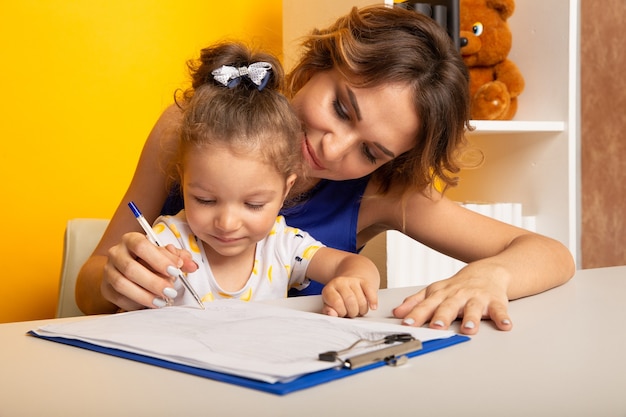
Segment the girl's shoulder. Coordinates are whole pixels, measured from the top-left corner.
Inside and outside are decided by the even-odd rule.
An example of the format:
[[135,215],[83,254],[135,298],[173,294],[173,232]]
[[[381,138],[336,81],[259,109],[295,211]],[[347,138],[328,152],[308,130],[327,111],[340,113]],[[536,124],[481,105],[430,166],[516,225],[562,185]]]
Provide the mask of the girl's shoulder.
[[295,241],[295,242],[304,241],[302,242],[321,244],[310,234],[306,231],[297,227],[288,225],[283,215],[279,215],[276,219],[275,223],[268,235],[268,239],[274,239],[283,244],[286,242]]

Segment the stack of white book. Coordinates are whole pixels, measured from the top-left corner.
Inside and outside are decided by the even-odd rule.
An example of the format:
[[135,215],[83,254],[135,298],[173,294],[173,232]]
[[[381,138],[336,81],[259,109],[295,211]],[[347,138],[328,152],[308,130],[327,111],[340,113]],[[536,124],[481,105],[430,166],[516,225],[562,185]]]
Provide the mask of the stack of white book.
[[[388,231],[387,236],[387,288],[421,285],[426,285],[436,281],[450,277],[460,270],[466,264],[462,262],[431,249],[396,231]],[[534,216],[523,216],[522,211],[522,205],[518,203],[464,203],[463,206],[471,210],[509,224],[532,231],[536,229]]]

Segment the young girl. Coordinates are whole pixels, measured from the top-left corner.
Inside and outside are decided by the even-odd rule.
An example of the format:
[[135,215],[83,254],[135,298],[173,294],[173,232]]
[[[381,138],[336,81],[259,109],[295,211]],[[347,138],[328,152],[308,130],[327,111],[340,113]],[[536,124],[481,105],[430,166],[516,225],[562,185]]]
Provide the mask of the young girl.
[[[306,181],[300,181],[290,190],[288,209],[283,212],[290,226],[303,228],[330,247],[356,252],[381,231],[397,230],[441,252],[468,263],[454,276],[430,285],[409,298],[393,311],[407,325],[420,326],[428,322],[432,328],[447,328],[456,318],[462,318],[461,333],[476,334],[482,318],[490,318],[498,329],[511,330],[512,321],[508,314],[508,300],[539,293],[566,282],[574,273],[573,258],[565,246],[552,239],[476,214],[447,199],[433,184],[437,180],[454,187],[459,166],[458,157],[469,121],[468,71],[447,34],[433,20],[412,11],[380,5],[353,10],[326,29],[314,32],[304,43],[300,62],[290,74],[290,98],[303,127],[299,153],[304,157]],[[149,135],[131,183],[102,240],[81,271],[77,284],[77,305],[88,314],[150,306],[146,292],[158,297],[168,285],[167,268],[174,264],[189,273],[197,268],[185,252],[158,249],[148,243],[125,205],[128,200],[136,201],[148,219],[155,219],[164,209],[168,194],[165,175],[157,173],[161,164],[171,158],[162,148],[176,139],[172,132],[181,122],[180,110],[173,105],[164,112]]]
[[[285,97],[276,90],[281,87],[282,69],[274,57],[264,54],[253,54],[239,43],[225,43],[203,50],[203,66],[213,69],[210,74],[203,74],[204,82],[187,91],[182,102],[182,118],[178,151],[174,159],[176,179],[181,188],[185,209],[174,216],[162,216],[157,219],[154,229],[163,245],[172,244],[189,252],[199,269],[188,274],[189,282],[205,303],[220,298],[234,298],[246,301],[286,297],[289,287],[307,287],[309,277],[325,284],[323,295],[327,314],[351,317],[364,314],[376,306],[379,275],[375,265],[365,257],[325,247],[304,231],[287,226],[283,217],[277,215],[301,168],[301,161],[298,153],[301,124]],[[177,281],[174,287],[167,287],[163,292],[177,304],[195,304],[195,299]],[[151,303],[158,308],[166,305],[166,299],[156,297]]]

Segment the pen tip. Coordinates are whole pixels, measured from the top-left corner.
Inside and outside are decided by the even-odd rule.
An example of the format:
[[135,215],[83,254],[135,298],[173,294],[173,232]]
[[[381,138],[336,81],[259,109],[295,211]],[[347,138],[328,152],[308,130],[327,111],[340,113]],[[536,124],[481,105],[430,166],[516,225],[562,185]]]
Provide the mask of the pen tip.
[[130,201],[128,204],[129,207],[133,213],[135,217],[140,217],[141,215],[141,213],[133,201]]

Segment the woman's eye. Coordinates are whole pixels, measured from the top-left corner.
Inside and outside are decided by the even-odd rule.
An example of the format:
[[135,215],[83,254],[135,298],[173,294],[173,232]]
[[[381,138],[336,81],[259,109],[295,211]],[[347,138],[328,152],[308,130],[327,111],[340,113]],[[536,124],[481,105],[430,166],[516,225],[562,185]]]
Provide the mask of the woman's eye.
[[363,144],[362,147],[362,152],[363,154],[370,163],[374,164],[377,162],[377,158],[371,151],[369,147],[365,144]]
[[338,117],[343,120],[349,120],[349,116],[346,110],[342,104],[341,104],[337,98],[333,102],[333,107]]

